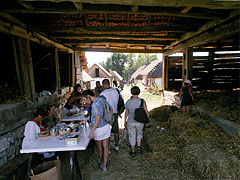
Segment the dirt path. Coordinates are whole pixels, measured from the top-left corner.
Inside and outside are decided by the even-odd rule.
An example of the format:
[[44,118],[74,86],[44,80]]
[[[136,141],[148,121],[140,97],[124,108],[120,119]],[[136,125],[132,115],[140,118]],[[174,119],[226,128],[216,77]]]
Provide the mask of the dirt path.
[[[97,148],[95,145],[95,151],[90,158],[90,160],[84,164],[81,165],[81,169],[83,178],[83,180],[131,180],[129,179],[145,180],[149,179],[151,173],[155,171],[149,168],[150,164],[148,162],[148,154],[147,152],[142,155],[138,155],[132,158],[129,154],[129,148],[128,141],[126,137],[126,131],[122,129],[120,132],[120,151],[115,151],[111,148],[114,141],[112,136],[110,142],[110,147],[111,153],[109,157],[108,167],[108,171],[106,172],[101,171],[98,165],[97,160],[98,159],[97,154]],[[140,85],[141,91],[140,97],[145,99],[147,103],[149,111],[155,107],[160,107],[160,96],[155,96],[145,91],[143,86]],[[126,87],[121,93],[123,96],[125,101],[130,98],[131,94],[130,93],[130,87]],[[123,128],[123,119],[119,119],[120,128]],[[159,172],[157,168],[155,173]]]

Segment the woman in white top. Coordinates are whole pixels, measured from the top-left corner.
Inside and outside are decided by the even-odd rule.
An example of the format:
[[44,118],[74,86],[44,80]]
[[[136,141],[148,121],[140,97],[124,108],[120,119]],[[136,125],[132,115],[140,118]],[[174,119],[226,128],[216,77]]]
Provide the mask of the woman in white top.
[[44,131],[44,129],[41,123],[41,122],[46,114],[44,110],[40,108],[39,107],[35,113],[34,112],[34,116],[33,120],[27,122],[26,126],[25,127],[24,133],[24,137],[22,145],[22,149],[23,148],[27,146],[33,142],[38,138],[38,133],[41,133],[39,132]]

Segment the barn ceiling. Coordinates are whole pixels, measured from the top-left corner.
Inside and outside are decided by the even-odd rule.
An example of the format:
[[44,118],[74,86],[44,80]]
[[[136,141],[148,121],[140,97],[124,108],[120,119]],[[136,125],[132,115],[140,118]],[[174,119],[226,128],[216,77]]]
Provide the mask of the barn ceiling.
[[[139,1],[135,0],[40,0],[9,0],[0,2],[0,26],[5,28],[5,25],[11,34],[16,35],[16,31],[20,31],[17,36],[21,36],[21,32],[27,33],[31,32],[33,37],[35,32],[53,42],[54,42],[76,51],[127,52],[158,53],[164,52],[169,53],[180,51],[184,48],[206,45],[213,46],[239,46],[239,16],[240,8],[239,1],[225,0],[146,0]],[[6,32],[1,28],[0,27],[0,32]],[[13,25],[15,30],[12,34]],[[9,23],[8,27],[6,23]]]

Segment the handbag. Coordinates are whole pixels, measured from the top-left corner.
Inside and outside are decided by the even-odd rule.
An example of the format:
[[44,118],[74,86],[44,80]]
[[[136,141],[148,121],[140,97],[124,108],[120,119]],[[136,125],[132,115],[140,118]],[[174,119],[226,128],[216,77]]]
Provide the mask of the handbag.
[[143,99],[141,99],[141,103],[139,107],[140,108],[135,109],[134,118],[134,120],[138,121],[136,122],[144,123],[148,123],[149,121],[149,119],[143,105],[143,101],[144,103]]

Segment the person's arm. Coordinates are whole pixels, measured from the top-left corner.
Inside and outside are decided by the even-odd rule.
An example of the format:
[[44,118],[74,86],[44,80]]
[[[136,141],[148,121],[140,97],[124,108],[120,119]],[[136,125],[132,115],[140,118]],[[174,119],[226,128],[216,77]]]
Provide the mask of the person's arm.
[[146,101],[144,101],[144,108],[148,117],[149,117],[149,114],[148,109],[146,103]]
[[68,102],[68,104],[72,109],[73,107],[73,106],[75,98],[72,96],[71,96]]
[[101,118],[100,115],[96,115],[96,120],[89,135],[89,139],[93,139],[94,137],[94,133],[99,124],[101,119],[99,118]]
[[189,89],[188,87],[189,93],[193,101],[194,101],[193,95],[192,94],[190,86]]
[[124,123],[124,127],[127,128],[127,123],[128,113],[129,113],[127,108],[125,111]]
[[[149,114],[146,102],[144,99],[144,108],[146,113],[149,119]],[[145,123],[144,126],[147,127],[148,127],[149,123]]]
[[181,87],[180,96],[180,101],[182,97],[182,89]]

